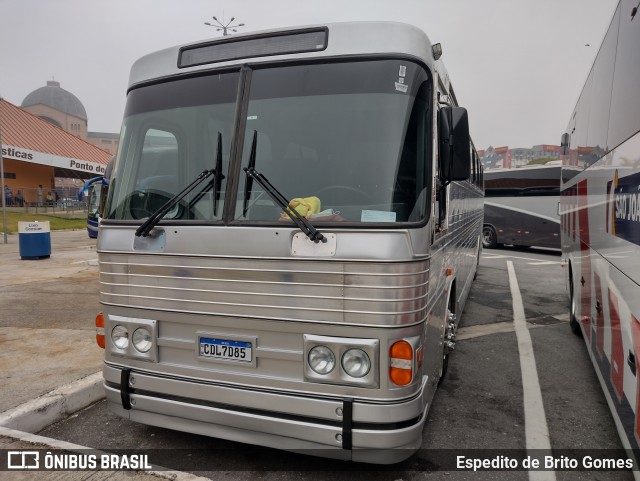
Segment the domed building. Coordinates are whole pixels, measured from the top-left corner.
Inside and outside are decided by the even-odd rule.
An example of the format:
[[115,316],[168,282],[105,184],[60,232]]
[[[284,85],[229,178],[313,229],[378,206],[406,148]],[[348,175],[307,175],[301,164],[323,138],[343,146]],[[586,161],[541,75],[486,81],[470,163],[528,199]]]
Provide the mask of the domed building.
[[21,104],[21,108],[54,125],[114,155],[116,155],[119,141],[119,133],[88,132],[88,118],[86,110],[81,101],[72,93],[62,88],[60,82],[52,80],[47,82],[45,86],[37,89],[27,95]]
[[21,105],[23,109],[61,128],[66,131],[87,141],[87,135],[88,119],[86,111],[82,103],[75,95],[61,87],[59,82],[55,81],[47,81],[46,86],[38,88],[26,96]]
[[64,206],[72,205],[75,195],[86,179],[104,174],[109,160],[117,151],[120,134],[112,133],[88,132],[88,117],[85,107],[75,95],[61,87],[59,82],[54,80],[26,95],[20,107],[0,98],[0,130],[2,134],[1,156],[3,161],[5,185],[0,187],[4,189],[6,204],[11,207],[59,207],[58,200],[63,199]]

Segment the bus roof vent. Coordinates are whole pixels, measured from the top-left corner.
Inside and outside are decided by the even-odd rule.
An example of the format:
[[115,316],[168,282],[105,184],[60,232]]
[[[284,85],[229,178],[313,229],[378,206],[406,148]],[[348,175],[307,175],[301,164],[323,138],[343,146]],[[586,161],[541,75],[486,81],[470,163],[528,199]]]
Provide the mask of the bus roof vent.
[[181,48],[178,57],[178,67],[183,68],[213,63],[237,60],[244,58],[321,51],[327,48],[328,31],[326,27],[318,28],[249,36],[226,38],[217,41]]

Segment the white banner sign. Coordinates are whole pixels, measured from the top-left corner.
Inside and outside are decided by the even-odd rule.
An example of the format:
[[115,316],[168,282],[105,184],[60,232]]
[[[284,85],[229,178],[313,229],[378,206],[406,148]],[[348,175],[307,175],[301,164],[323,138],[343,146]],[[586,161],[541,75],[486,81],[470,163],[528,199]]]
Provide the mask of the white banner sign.
[[18,223],[18,234],[31,233],[39,234],[44,233],[50,233],[50,221],[34,221],[30,222],[20,221]]
[[104,174],[106,169],[106,164],[104,164],[54,155],[6,145],[2,145],[2,155],[4,158],[17,160],[55,167],[91,173],[98,175]]

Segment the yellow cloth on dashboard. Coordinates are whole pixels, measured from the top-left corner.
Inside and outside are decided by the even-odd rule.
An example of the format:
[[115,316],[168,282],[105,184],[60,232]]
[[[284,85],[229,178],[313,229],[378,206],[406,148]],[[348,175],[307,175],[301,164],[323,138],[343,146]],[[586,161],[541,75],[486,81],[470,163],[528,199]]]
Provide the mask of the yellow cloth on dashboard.
[[[320,212],[321,206],[321,200],[317,197],[314,196],[310,197],[302,198],[298,198],[292,199],[289,203],[289,209],[294,209],[302,216],[308,219],[314,214]],[[280,215],[282,219],[289,219],[288,214],[284,212]]]

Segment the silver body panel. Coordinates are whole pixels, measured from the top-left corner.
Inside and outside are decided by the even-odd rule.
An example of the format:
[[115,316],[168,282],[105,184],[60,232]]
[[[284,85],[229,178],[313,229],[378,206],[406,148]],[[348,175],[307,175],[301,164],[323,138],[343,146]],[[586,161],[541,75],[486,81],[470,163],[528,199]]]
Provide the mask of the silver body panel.
[[[100,260],[104,302],[112,305],[177,311],[186,313],[252,317],[290,321],[307,321],[368,326],[408,325],[421,323],[425,317],[428,287],[428,262],[419,259],[401,262],[396,258],[412,259],[407,232],[376,233],[338,233],[338,254],[329,260],[277,257],[290,251],[290,244],[287,240],[292,231],[270,236],[269,229],[260,228],[260,233],[252,234],[241,228],[194,227],[181,229],[177,235],[173,230],[166,230],[167,241],[161,255],[152,255],[147,251],[130,252],[134,241],[133,230],[105,228],[101,235],[101,245],[107,245],[110,252],[101,252]],[[228,247],[217,248],[216,257],[188,255],[199,247],[187,239],[208,237],[214,244]],[[363,258],[376,256],[375,249],[380,262],[353,261],[359,252]],[[241,245],[257,236],[266,240],[256,245]],[[252,256],[244,259],[240,252],[250,252]],[[237,252],[236,257],[231,256],[232,247]],[[122,251],[117,252],[120,243]]]
[[[325,456],[375,462],[398,462],[419,448],[426,410],[436,388],[425,372],[407,387],[392,386],[385,372],[377,373],[379,389],[305,381],[303,347],[304,335],[376,339],[380,344],[380,365],[389,366],[389,347],[393,340],[404,337],[424,338],[429,303],[438,299],[429,297],[429,258],[413,256],[408,232],[337,233],[338,258],[309,260],[297,258],[288,252],[294,230],[270,236],[261,228],[258,236],[276,240],[254,245],[249,252],[262,256],[242,257],[243,239],[254,238],[241,229],[198,227],[165,230],[166,242],[161,253],[132,251],[134,240],[133,229],[103,226],[99,241],[101,300],[106,317],[105,333],[123,319],[154,319],[158,321],[157,363],[120,356],[107,348],[104,373],[109,408],[136,421],[240,441],[295,450],[318,450]],[[197,348],[199,332],[211,332],[222,338],[236,339],[250,336],[256,339],[253,365],[199,358]],[[346,398],[354,398],[353,422],[386,425],[414,420],[409,426],[382,430],[374,437],[372,429],[353,429],[353,450],[342,451],[338,436],[343,430],[337,413]],[[123,368],[131,369],[136,391],[132,410],[123,410],[119,385]],[[196,255],[192,238],[228,247],[220,249],[225,255]],[[358,244],[367,239],[369,256],[378,260],[354,260]],[[442,330],[442,322],[436,317],[431,317],[434,336]],[[373,449],[386,449],[389,459],[369,451]],[[290,420],[291,416],[303,416],[305,420]],[[260,424],[259,435],[250,427]]]
[[[247,390],[216,385],[197,384],[179,380],[164,379],[144,374],[137,374],[133,377],[137,390],[153,392],[155,396],[131,395],[136,407],[128,411],[122,409],[119,390],[107,387],[107,400],[112,410],[134,421],[238,441],[296,451],[322,450],[322,456],[373,462],[382,454],[377,450],[384,449],[390,458],[385,462],[396,462],[407,457],[419,447],[424,420],[426,390],[432,389],[425,378],[418,394],[410,399],[396,403],[378,404],[359,402],[353,403],[354,423],[391,423],[404,421],[408,413],[418,420],[410,426],[377,433],[370,429],[353,429],[354,452],[343,451],[341,445],[342,417],[337,414],[343,403],[338,399],[322,399],[297,395],[254,391],[247,397]],[[104,373],[105,381],[119,381],[120,370],[105,364]],[[181,400],[186,392],[189,396],[188,403]]]
[[[167,244],[162,254],[131,253],[134,236],[133,230],[103,226],[99,241],[101,301],[107,314],[105,331],[109,333],[119,317],[135,319],[152,317],[159,322],[158,349],[159,365],[127,359],[128,365],[158,373],[261,387],[267,377],[272,388],[339,395],[356,395],[368,398],[402,398],[414,394],[415,386],[393,389],[395,394],[377,390],[303,382],[303,334],[381,339],[381,363],[388,363],[388,342],[406,335],[421,336],[429,310],[429,263],[427,259],[386,261],[388,246],[396,238],[401,238],[399,243],[409,253],[406,232],[390,232],[367,236],[370,249],[380,248],[379,261],[300,259],[291,256],[278,258],[274,254],[287,250],[292,236],[281,233],[271,245],[264,243],[248,251],[263,256],[244,258],[239,253],[250,248],[242,245],[242,239],[257,238],[238,228],[192,227],[198,233],[190,233],[188,228],[166,230]],[[255,352],[259,367],[230,363],[211,363],[197,358],[197,333],[211,331],[232,338],[255,335],[259,340]],[[209,239],[211,244],[228,246],[227,256],[194,256],[192,238]],[[117,363],[122,358],[107,351],[106,361]],[[338,252],[343,244],[343,232],[338,237]],[[388,388],[388,379],[381,379],[381,387]],[[260,228],[260,237],[269,237],[264,228]],[[345,243],[349,243],[350,233],[344,233]],[[237,257],[229,256],[235,248]]]

